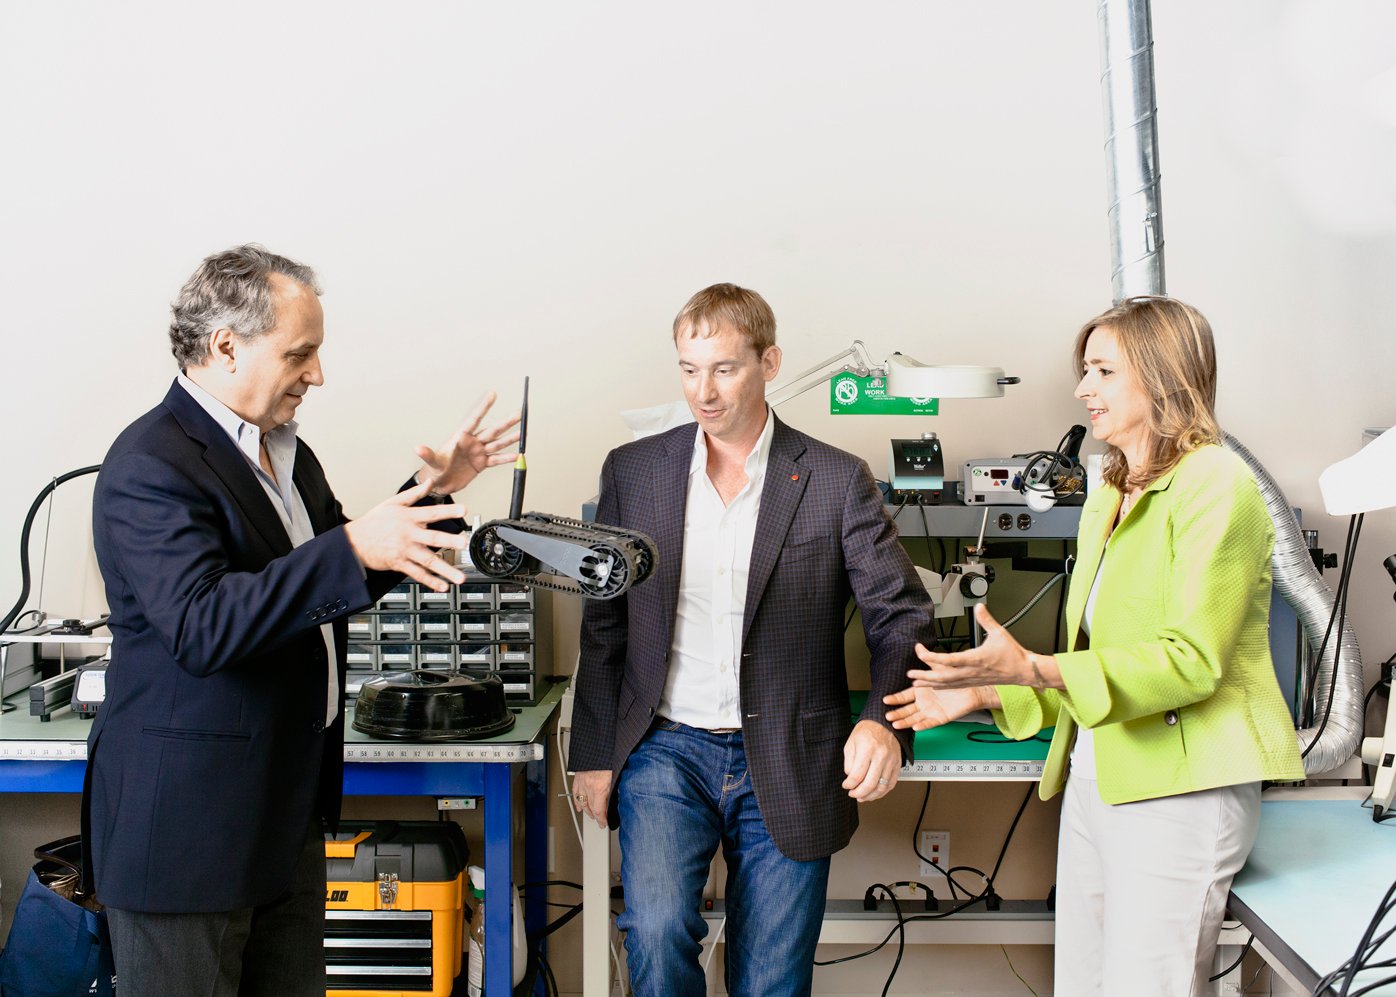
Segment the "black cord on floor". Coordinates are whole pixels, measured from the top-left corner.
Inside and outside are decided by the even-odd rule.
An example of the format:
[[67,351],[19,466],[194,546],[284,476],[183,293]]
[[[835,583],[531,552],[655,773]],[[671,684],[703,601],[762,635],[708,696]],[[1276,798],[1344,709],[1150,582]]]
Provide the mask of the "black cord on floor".
[[885,893],[892,903],[897,922],[880,943],[869,949],[850,956],[825,961],[815,960],[814,966],[828,966],[856,960],[874,954],[885,946],[894,934],[898,936],[898,949],[893,965],[882,990],[882,997],[887,997],[903,957],[905,948],[905,926],[908,921],[903,912],[894,890],[886,884],[876,883],[867,888],[869,894],[879,891]]
[[539,963],[544,981],[545,993],[554,997],[560,997],[560,990],[553,972],[548,961],[540,952],[539,957]]
[[1255,939],[1253,932],[1244,945],[1241,952],[1235,961],[1229,966],[1213,976],[1209,977],[1208,982],[1215,982],[1228,975],[1239,967],[1244,960],[1246,955],[1251,949]]

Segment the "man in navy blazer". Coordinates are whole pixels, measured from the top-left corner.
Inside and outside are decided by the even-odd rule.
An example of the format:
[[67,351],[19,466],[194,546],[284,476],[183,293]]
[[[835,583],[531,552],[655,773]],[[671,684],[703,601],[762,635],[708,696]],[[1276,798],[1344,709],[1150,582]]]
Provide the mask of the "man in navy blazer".
[[513,420],[476,434],[491,395],[441,449],[417,448],[424,465],[404,489],[353,522],[345,517],[313,452],[297,438],[293,418],[308,388],[322,384],[323,317],[315,274],[304,266],[250,244],[206,258],[175,301],[169,339],[181,372],[162,402],[120,434],[103,462],[94,497],[94,543],[107,594],[113,645],[104,703],[90,735],[84,813],[87,867],[109,916],[122,995],[323,996],[324,827],[337,821],[341,793],[346,616],[370,606],[405,574],[440,592],[464,576],[435,551],[463,547],[461,507],[448,498],[488,466],[507,462]]
[[[847,844],[857,824],[857,803],[879,799],[893,787],[911,741],[886,723],[880,696],[904,685],[917,642],[932,641],[930,601],[886,513],[867,463],[785,426],[765,404],[765,388],[780,369],[774,315],[759,294],[723,283],[695,294],[674,321],[674,336],[684,393],[697,422],[615,449],[604,463],[597,520],[648,533],[659,547],[655,577],[614,600],[588,602],[584,610],[570,752],[574,807],[620,833],[629,972],[635,995],[695,996],[707,993],[697,956],[705,931],[699,903],[711,860],[720,847],[727,862],[726,990],[745,997],[809,994],[832,854]],[[850,717],[844,650],[845,609],[851,594],[858,604],[871,654],[871,695],[857,724]]]

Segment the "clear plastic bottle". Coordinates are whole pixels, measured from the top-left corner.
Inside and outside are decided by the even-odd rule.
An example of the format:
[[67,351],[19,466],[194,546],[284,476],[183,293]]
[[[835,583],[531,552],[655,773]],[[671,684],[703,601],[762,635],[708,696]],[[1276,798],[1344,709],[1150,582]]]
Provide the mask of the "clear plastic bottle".
[[484,873],[482,867],[471,865],[468,870],[471,884],[471,893],[474,900],[474,908],[467,950],[467,985],[466,992],[469,997],[483,997],[484,989],[484,956],[485,948],[484,927],[485,923],[484,900]]

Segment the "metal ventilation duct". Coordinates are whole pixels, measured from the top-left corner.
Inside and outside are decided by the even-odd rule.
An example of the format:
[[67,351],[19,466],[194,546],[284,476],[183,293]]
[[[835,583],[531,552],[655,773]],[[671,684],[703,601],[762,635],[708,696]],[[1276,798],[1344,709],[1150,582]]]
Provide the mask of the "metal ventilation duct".
[[[1102,83],[1105,113],[1112,261],[1112,291],[1116,303],[1134,295],[1165,295],[1162,218],[1150,0],[1100,0],[1098,14],[1102,45]],[[1314,689],[1316,725],[1296,732],[1302,747],[1307,749],[1305,771],[1314,775],[1339,767],[1357,752],[1363,731],[1362,668],[1359,648],[1350,626],[1345,626],[1332,651],[1321,661]],[[1296,518],[1274,479],[1242,444],[1227,434],[1223,442],[1253,470],[1275,526],[1276,544],[1272,559],[1275,589],[1294,609],[1312,653],[1317,656],[1334,603],[1333,595],[1312,563]],[[1333,704],[1325,726],[1322,715],[1331,688]]]
[[1130,296],[1165,294],[1162,218],[1150,0],[1101,0],[1098,11],[1102,48],[1102,82],[1106,130],[1105,147],[1108,174],[1113,298],[1116,304]]

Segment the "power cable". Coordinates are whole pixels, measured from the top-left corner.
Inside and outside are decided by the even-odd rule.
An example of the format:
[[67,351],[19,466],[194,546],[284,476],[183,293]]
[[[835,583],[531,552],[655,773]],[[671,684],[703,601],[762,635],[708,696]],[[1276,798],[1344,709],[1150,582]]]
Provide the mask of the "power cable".
[[1320,979],[1313,989],[1313,994],[1325,994],[1329,989],[1337,987],[1338,997],[1358,997],[1396,981],[1395,976],[1363,984],[1363,988],[1356,990],[1351,989],[1357,975],[1365,969],[1386,968],[1396,963],[1396,960],[1369,961],[1380,947],[1396,930],[1390,929],[1374,938],[1376,931],[1396,905],[1392,900],[1396,893],[1396,882],[1393,882],[1379,902],[1352,955],[1340,965]]
[[0,621],[0,635],[8,633],[11,625],[20,614],[30,592],[31,576],[29,557],[28,553],[33,522],[42,503],[58,486],[74,478],[100,471],[100,465],[92,465],[64,473],[55,477],[40,490],[26,514],[21,531],[19,555],[21,574],[21,587],[19,596],[14,606]]
[[1244,960],[1246,955],[1251,949],[1255,939],[1254,933],[1251,933],[1244,945],[1239,955],[1233,963],[1215,975],[1208,978],[1209,983],[1215,982],[1225,977],[1238,968]]
[[1319,652],[1315,659],[1314,674],[1310,682],[1311,690],[1315,681],[1336,622],[1338,630],[1338,637],[1334,652],[1328,693],[1323,715],[1313,738],[1301,754],[1301,760],[1309,755],[1321,739],[1329,719],[1337,685],[1338,667],[1345,623],[1347,598],[1354,558],[1363,522],[1364,516],[1360,514],[1350,518],[1348,534],[1344,550],[1344,561],[1333,609]]
[[[869,949],[840,958],[815,962],[815,966],[829,966],[853,961],[875,954],[888,944],[894,935],[901,935],[898,957],[882,993],[887,994],[901,960],[901,950],[905,944],[905,926],[916,922],[943,919],[959,913],[982,900],[992,903],[998,899],[993,889],[993,879],[997,874],[1024,811],[1033,794],[1036,784],[1030,784],[1009,827],[996,859],[993,872],[987,875],[982,871],[970,866],[958,866],[946,870],[920,853],[915,841],[915,835],[923,819],[930,793],[929,783],[912,835],[914,853],[946,877],[952,891],[952,897],[957,897],[957,889],[967,894],[967,899],[959,903],[955,903],[946,911],[905,916],[894,893],[886,884],[874,884],[867,889],[869,893],[879,889],[886,891],[892,898],[897,922],[880,941]],[[980,893],[972,895],[954,880],[953,873],[964,870],[972,872],[985,879],[985,887]]]

